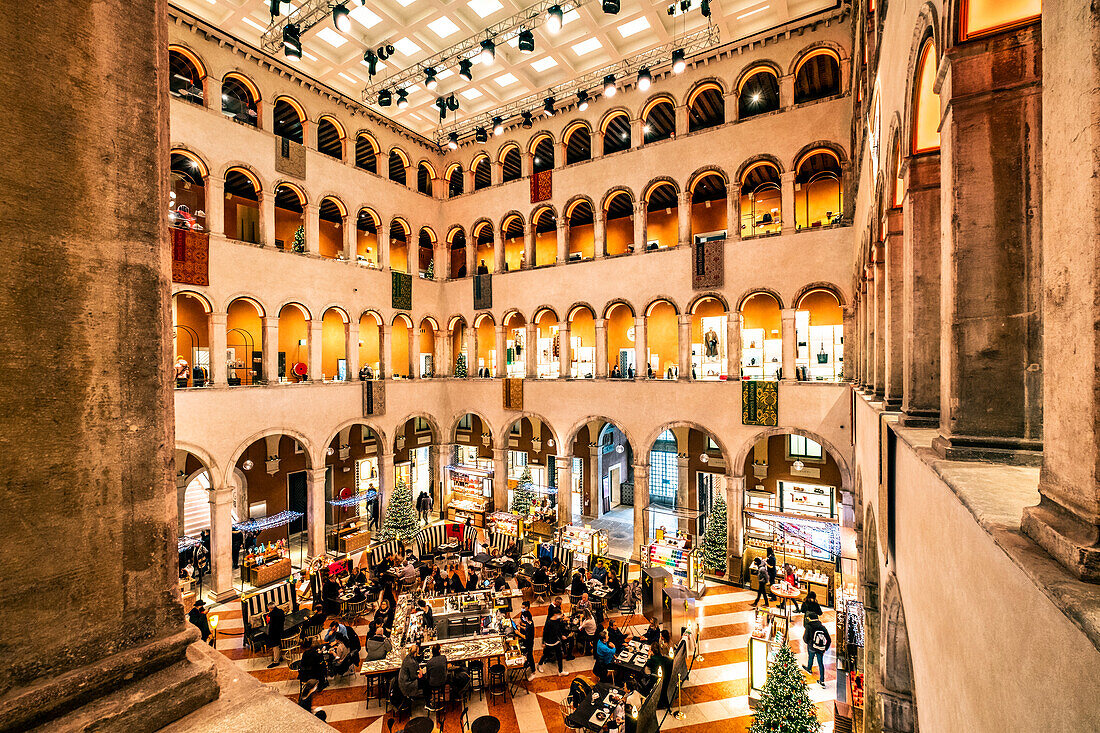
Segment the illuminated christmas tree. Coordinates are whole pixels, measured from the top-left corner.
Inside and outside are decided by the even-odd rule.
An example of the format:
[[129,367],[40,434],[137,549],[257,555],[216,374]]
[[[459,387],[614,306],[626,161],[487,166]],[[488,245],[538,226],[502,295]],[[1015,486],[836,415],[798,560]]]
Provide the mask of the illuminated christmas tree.
[[420,526],[415,511],[412,494],[410,490],[403,480],[399,478],[388,502],[384,521],[380,534],[382,541],[395,540],[410,541]]
[[454,377],[463,379],[466,378],[468,373],[467,370],[466,357],[464,353],[460,353],[457,357],[455,367]]
[[516,488],[513,492],[512,503],[512,511],[517,513],[521,516],[526,516],[536,499],[533,485],[532,476],[529,467],[525,466],[524,470],[519,479]]
[[706,528],[703,537],[703,564],[705,569],[712,572],[720,570],[724,572],[727,568],[728,558],[727,529],[727,508],[722,491],[716,491],[716,498],[706,524]]
[[768,673],[749,733],[817,733],[820,729],[816,708],[809,696],[803,672],[789,646],[783,643],[777,650],[774,659],[769,666]]

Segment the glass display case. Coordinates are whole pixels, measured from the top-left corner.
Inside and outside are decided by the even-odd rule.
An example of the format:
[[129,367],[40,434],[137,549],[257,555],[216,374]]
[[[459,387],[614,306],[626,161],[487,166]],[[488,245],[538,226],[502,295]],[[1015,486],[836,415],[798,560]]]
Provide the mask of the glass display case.
[[843,367],[843,325],[835,325],[815,326],[810,324],[810,311],[796,311],[795,318],[797,339],[796,356],[796,365],[807,368],[807,379],[811,381],[836,381],[842,377]]
[[702,565],[700,548],[692,546],[687,538],[679,537],[667,537],[653,542],[642,550],[646,568],[662,567],[671,574],[674,583],[684,587],[694,594],[702,595],[706,588]]
[[743,378],[756,380],[777,378],[777,371],[782,367],[782,340],[777,332],[766,334],[763,328],[743,328],[741,333],[742,347],[741,367]]
[[759,608],[755,610],[748,650],[749,694],[749,705],[754,708],[760,700],[767,677],[769,667],[780,647],[788,642],[788,621],[778,612],[773,613],[771,609]]
[[452,497],[447,507],[447,520],[463,523],[470,519],[473,525],[480,528],[485,527],[485,513],[488,511],[492,494],[492,470],[460,465],[451,465],[446,468]]
[[569,525],[558,529],[558,543],[560,548],[573,550],[576,561],[587,564],[588,555],[603,556],[608,553],[608,531],[579,525]]
[[570,376],[575,379],[590,379],[595,377],[596,367],[596,351],[595,347],[582,346],[580,337],[575,336],[570,338],[571,344],[571,365]]
[[701,317],[701,329],[702,341],[698,343],[691,343],[693,375],[693,379],[714,381],[726,379],[728,362],[726,357],[727,351],[725,334],[726,326],[726,316]]

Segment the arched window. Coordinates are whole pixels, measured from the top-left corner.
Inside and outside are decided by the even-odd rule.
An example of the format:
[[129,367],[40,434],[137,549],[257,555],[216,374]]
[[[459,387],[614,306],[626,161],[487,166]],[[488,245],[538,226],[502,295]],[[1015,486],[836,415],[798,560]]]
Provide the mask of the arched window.
[[912,152],[916,153],[937,150],[940,146],[939,122],[941,110],[939,96],[934,90],[938,59],[934,41],[930,36],[925,42],[919,58],[917,82],[915,88],[914,111],[912,117]]
[[544,136],[538,141],[533,150],[533,171],[536,173],[550,170],[554,168],[554,145],[552,139],[548,136]]
[[432,184],[434,174],[431,168],[426,163],[422,162],[417,166],[417,191],[422,194],[430,196],[433,195]]
[[173,227],[200,231],[207,231],[205,181],[203,165],[194,158],[179,152],[172,152],[170,166],[171,180],[169,222]]
[[843,313],[837,297],[832,291],[822,288],[816,288],[802,295],[796,305],[795,322],[797,339],[796,365],[805,369],[804,378],[810,381],[837,381],[842,377],[843,355]]
[[795,183],[795,216],[797,229],[815,228],[833,226],[840,223],[843,203],[843,196],[840,165],[836,155],[831,150],[816,150],[805,155],[798,165]]
[[997,32],[1028,23],[1040,17],[1042,6],[1041,0],[964,0],[960,4],[960,40],[964,41],[974,37]]
[[632,246],[640,247],[641,243],[634,243],[634,228],[633,223],[634,205],[630,195],[625,191],[619,191],[611,196],[606,202],[605,225],[605,237],[606,255],[613,256],[630,252]]
[[740,209],[741,219],[741,234],[743,238],[780,233],[782,225],[782,208],[779,170],[772,163],[762,162],[750,167],[742,176]]
[[250,243],[259,243],[259,225],[260,211],[257,185],[251,175],[240,169],[229,169],[226,174],[224,185],[225,202],[224,207],[224,230],[226,237]]
[[691,132],[721,125],[725,122],[725,101],[721,90],[715,83],[707,83],[698,88],[691,96],[689,103],[689,128]]
[[377,148],[373,141],[367,135],[361,134],[356,137],[355,166],[373,173],[377,173]]
[[644,245],[646,251],[678,246],[678,192],[669,182],[660,182],[651,187],[646,196],[646,233],[647,241],[643,243],[636,243],[636,246]]
[[840,94],[840,71],[839,60],[831,50],[822,49],[811,53],[801,60],[795,73],[794,90],[794,103],[798,104],[817,100]]
[[204,104],[204,74],[199,63],[190,54],[174,48],[169,50],[169,86],[170,94],[180,99],[200,105]]
[[453,279],[467,276],[466,252],[467,240],[465,233],[460,227],[451,232],[449,248],[449,277]]
[[391,181],[397,182],[403,185],[407,185],[407,172],[406,174],[407,160],[396,148],[389,153],[388,170],[388,176]]
[[448,197],[451,198],[464,194],[464,172],[461,166],[453,166],[449,172],[447,177],[448,191]]
[[667,100],[660,100],[650,105],[643,115],[643,134],[644,144],[648,144],[670,138],[675,134],[675,111],[671,102]]
[[519,180],[522,174],[522,167],[520,151],[518,147],[514,146],[506,150],[502,156],[502,181],[507,182]]
[[489,272],[493,272],[495,263],[495,247],[493,227],[488,222],[484,222],[474,230],[475,248],[475,265],[477,272],[484,274],[483,269]]
[[356,257],[358,261],[376,269],[380,265],[380,256],[378,240],[378,218],[370,209],[363,208],[358,213],[356,224]]
[[505,271],[510,271],[522,269],[524,262],[525,235],[524,222],[518,215],[512,215],[506,219],[502,226],[503,230],[505,256],[504,267]]
[[491,186],[491,164],[487,155],[482,155],[473,163],[474,181],[474,190],[477,191]]
[[263,332],[262,319],[266,314],[256,301],[246,297],[240,297],[229,303],[225,327],[228,368],[227,377],[229,386],[251,385],[261,382],[263,378],[262,348],[263,344]]
[[258,96],[253,85],[243,77],[236,75],[227,75],[224,79],[222,85],[222,110],[223,114],[242,124],[256,127],[259,122],[257,108]]
[[591,136],[588,128],[584,125],[576,125],[568,134],[566,138],[566,165],[586,161],[591,159]]
[[679,378],[679,349],[678,314],[676,307],[666,299],[652,303],[647,310],[645,320],[645,328],[647,363],[643,365],[649,378],[675,380]]
[[604,123],[603,131],[604,155],[627,150],[631,147],[631,133],[628,114],[624,112],[612,114]]
[[668,507],[676,507],[679,484],[679,467],[677,443],[674,433],[670,430],[664,430],[653,445],[649,455],[649,499],[652,504]]
[[390,230],[390,269],[402,272],[410,272],[408,245],[410,232],[406,224],[400,219],[394,218],[391,223]]
[[319,209],[319,231],[318,254],[326,258],[338,258],[343,254],[344,209],[341,203],[330,197],[326,197],[321,201]]
[[433,279],[435,275],[434,248],[436,239],[435,234],[428,227],[424,227],[419,231],[418,244],[418,259],[419,265],[418,272],[420,277],[424,279]]
[[752,73],[742,82],[738,97],[739,119],[745,119],[752,116],[778,110],[780,106],[778,79],[773,71],[769,69],[761,69]]
[[577,261],[594,259],[594,216],[591,204],[586,200],[578,200],[568,211],[567,215],[569,227],[568,256],[568,261]]
[[726,214],[727,187],[723,178],[716,173],[708,173],[695,181],[692,187],[691,229],[694,242],[707,241],[718,238],[725,238],[727,229]]
[[317,131],[317,148],[319,152],[335,159],[342,160],[343,156],[343,133],[332,118],[323,117],[318,120]]
[[[277,187],[275,191],[275,244],[277,248],[289,250],[295,248],[295,240],[300,237],[304,237],[304,200],[294,188],[284,184]],[[304,243],[304,248],[308,248],[308,243]]]
[[303,144],[303,126],[304,118],[297,106],[284,97],[276,100],[274,109],[273,130],[274,134],[300,144]]
[[535,248],[533,261],[535,266],[549,265],[555,263],[557,256],[557,219],[554,211],[547,207],[538,211],[533,217]]
[[758,292],[746,298],[742,303],[740,311],[741,329],[741,368],[742,376],[752,379],[778,379],[782,363],[782,329],[779,303],[769,292]]
[[716,381],[726,379],[728,375],[726,312],[725,303],[714,297],[703,297],[694,304],[691,311],[692,379]]

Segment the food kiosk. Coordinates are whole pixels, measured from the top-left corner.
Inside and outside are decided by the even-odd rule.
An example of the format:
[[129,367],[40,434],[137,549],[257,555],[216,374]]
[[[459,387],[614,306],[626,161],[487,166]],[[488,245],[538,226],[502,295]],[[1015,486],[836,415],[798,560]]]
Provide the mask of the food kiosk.
[[572,551],[576,561],[586,565],[590,556],[606,556],[608,552],[608,534],[606,530],[596,529],[586,525],[569,525],[558,529],[557,543],[560,548]]
[[452,498],[447,507],[447,520],[464,524],[469,518],[475,527],[482,528],[486,527],[486,514],[490,509],[492,493],[493,471],[484,468],[459,465],[449,465],[447,469]]
[[780,647],[788,642],[788,621],[778,609],[758,608],[755,612],[748,649],[749,694],[748,698],[750,707],[754,707],[759,703],[767,677],[769,667]]

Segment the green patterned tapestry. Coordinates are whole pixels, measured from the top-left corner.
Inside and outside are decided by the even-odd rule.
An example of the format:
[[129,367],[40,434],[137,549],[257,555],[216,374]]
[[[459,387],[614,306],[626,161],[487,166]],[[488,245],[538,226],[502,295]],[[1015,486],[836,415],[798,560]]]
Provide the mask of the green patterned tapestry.
[[778,426],[778,381],[742,381],[742,423],[746,425],[769,426]]
[[407,311],[412,309],[412,278],[411,274],[392,270],[392,308]]

